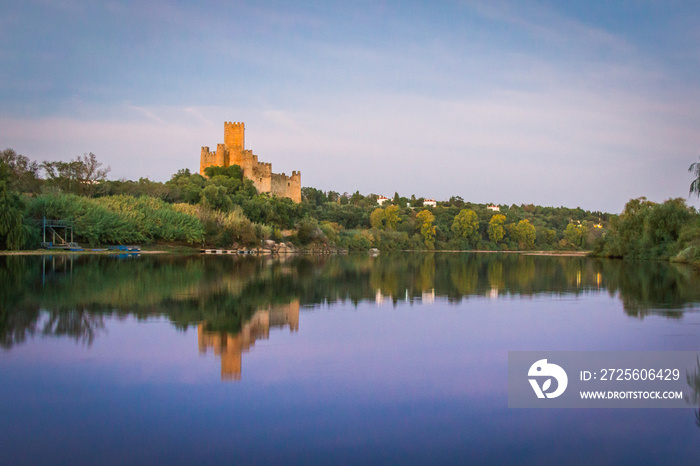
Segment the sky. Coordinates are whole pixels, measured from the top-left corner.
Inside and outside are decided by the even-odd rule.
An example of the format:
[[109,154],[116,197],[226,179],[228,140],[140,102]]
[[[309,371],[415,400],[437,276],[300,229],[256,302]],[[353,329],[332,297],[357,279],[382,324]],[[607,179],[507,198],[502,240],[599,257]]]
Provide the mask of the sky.
[[0,149],[11,148],[35,161],[69,160],[90,151],[111,168],[109,178],[166,180],[181,167],[198,171],[201,147],[222,143],[224,121],[246,122],[246,146],[279,173],[301,170],[302,185],[341,192],[425,197],[443,200],[455,195],[472,202],[576,207],[618,213],[629,199],[645,196],[656,203],[680,196],[697,208],[698,198],[688,198],[689,165],[700,158],[700,3],[693,1],[409,1],[132,1],[26,0],[0,3]]

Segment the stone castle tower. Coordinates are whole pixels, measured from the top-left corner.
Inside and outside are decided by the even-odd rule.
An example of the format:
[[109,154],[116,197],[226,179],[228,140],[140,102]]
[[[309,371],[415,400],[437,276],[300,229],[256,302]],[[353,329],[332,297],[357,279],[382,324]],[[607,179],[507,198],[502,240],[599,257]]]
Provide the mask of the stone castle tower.
[[243,122],[224,122],[224,144],[218,144],[215,152],[209,150],[207,146],[201,147],[200,174],[204,176],[204,169],[210,166],[216,166],[227,167],[231,165],[238,165],[242,168],[244,176],[252,181],[258,192],[267,192],[278,196],[291,198],[294,202],[301,202],[301,190],[300,171],[294,171],[288,178],[284,173],[280,174],[272,173],[271,163],[258,162],[258,156],[253,154],[251,150],[245,150],[244,138],[245,127]]

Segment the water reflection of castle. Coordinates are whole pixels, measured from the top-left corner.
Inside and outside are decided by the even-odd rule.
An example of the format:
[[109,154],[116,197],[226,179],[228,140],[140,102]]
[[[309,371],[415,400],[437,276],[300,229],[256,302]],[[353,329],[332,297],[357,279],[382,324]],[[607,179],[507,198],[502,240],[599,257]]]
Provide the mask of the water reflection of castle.
[[206,321],[198,324],[198,343],[200,353],[206,353],[209,348],[213,349],[213,352],[221,357],[221,380],[241,380],[242,353],[247,351],[260,339],[268,339],[270,328],[283,328],[288,325],[292,332],[298,331],[299,323],[299,314],[300,304],[298,299],[286,305],[273,306],[269,309],[262,309],[255,312],[250,320],[243,324],[240,332],[236,334],[208,331]]

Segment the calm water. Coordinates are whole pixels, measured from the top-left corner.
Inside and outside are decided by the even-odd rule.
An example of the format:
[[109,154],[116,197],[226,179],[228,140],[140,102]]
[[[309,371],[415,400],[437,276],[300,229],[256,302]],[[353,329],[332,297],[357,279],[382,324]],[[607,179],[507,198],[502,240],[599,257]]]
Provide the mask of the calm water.
[[700,277],[690,269],[670,264],[492,254],[405,254],[389,256],[297,257],[282,261],[229,257],[0,257],[0,463],[58,464],[347,463],[457,464],[474,463],[571,464],[700,464],[700,420],[698,410],[516,410],[507,408],[507,351],[518,350],[700,350]]

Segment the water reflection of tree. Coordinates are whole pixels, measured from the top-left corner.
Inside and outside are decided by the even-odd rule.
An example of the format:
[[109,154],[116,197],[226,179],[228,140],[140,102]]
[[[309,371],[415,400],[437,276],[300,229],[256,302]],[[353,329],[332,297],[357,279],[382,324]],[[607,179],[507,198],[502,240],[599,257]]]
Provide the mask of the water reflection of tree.
[[67,336],[89,345],[93,342],[97,333],[104,328],[104,318],[102,314],[91,312],[85,309],[73,309],[68,311],[50,312],[47,319],[42,326],[42,335],[49,336]]
[[26,287],[39,272],[39,263],[35,261],[28,261],[21,257],[15,256],[5,256],[0,262],[0,346],[7,348],[24,341],[27,337],[36,333],[37,322],[39,315],[39,306],[35,303],[28,302]]
[[505,289],[505,283],[504,276],[503,265],[502,261],[492,261],[488,264],[487,271],[487,278],[490,289],[499,291]]
[[397,254],[334,256],[329,257],[303,256],[277,259],[195,256],[146,256],[133,260],[121,261],[99,256],[82,256],[75,259],[70,274],[45,274],[48,278],[42,283],[41,257],[0,256],[0,345],[8,348],[35,334],[68,336],[90,344],[104,324],[104,317],[132,315],[139,319],[165,315],[181,330],[206,320],[212,330],[235,332],[259,309],[298,300],[303,307],[348,300],[352,303],[375,299],[378,295],[391,296],[393,301],[421,299],[422,293],[434,291],[434,295],[455,303],[471,296],[526,295],[576,295],[604,290],[620,296],[626,313],[639,318],[662,309],[665,316],[673,317],[681,315],[685,307],[700,301],[696,273],[689,269],[658,262],[631,263],[620,261],[580,258],[525,256],[517,254],[405,253]]
[[[469,296],[475,294],[479,285],[479,271],[478,264],[474,261],[468,261],[456,264],[452,267],[450,267],[450,281],[456,293],[451,293],[453,298],[460,298],[463,296]],[[441,290],[443,287],[437,287]]]
[[662,314],[670,318],[679,318],[682,314],[681,309],[700,301],[700,289],[697,285],[698,275],[688,267],[656,261],[619,261],[601,261],[605,286],[611,295],[619,293],[626,313],[631,316],[642,318],[650,314]]

